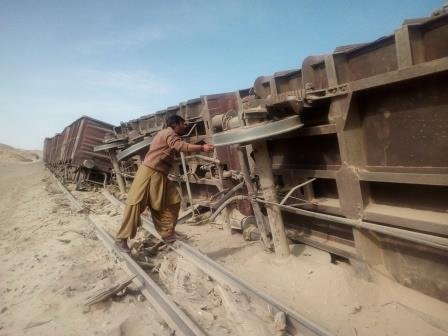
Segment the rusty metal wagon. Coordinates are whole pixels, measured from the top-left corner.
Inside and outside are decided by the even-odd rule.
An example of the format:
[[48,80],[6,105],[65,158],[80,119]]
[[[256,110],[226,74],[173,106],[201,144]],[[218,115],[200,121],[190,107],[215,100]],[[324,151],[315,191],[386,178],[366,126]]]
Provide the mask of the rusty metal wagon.
[[110,174],[111,168],[111,164],[108,156],[104,154],[93,151],[94,146],[101,144],[107,135],[113,133],[113,125],[97,120],[87,116],[83,116],[64,128],[63,132],[55,135],[53,138],[46,138],[44,141],[44,161],[49,168],[61,179],[74,181],[79,186],[83,181],[88,181],[105,185]]

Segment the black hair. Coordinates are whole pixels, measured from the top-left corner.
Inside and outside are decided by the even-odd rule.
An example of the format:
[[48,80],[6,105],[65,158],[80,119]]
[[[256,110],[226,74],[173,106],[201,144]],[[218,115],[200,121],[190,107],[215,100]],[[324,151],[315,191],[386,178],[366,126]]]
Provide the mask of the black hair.
[[172,127],[176,125],[185,121],[181,116],[177,115],[170,115],[166,120],[166,124],[168,127]]

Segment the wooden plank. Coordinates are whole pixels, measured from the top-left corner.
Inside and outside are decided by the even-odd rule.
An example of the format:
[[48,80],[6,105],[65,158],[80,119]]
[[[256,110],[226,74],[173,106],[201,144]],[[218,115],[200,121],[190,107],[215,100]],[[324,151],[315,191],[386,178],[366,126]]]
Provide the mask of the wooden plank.
[[99,290],[94,294],[90,297],[88,298],[84,304],[88,306],[98,303],[105,300],[126,288],[129,284],[130,285],[133,280],[136,276],[137,275],[132,275],[126,279],[110,286]]

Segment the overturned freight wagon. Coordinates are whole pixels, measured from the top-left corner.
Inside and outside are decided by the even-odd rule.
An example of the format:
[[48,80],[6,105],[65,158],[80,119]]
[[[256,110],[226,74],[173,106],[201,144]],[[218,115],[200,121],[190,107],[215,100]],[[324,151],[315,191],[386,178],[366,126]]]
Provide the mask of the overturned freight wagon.
[[[174,113],[183,116],[191,127],[185,139],[193,143],[210,142],[215,144],[216,151],[208,156],[196,155],[180,156],[173,177],[179,183],[185,207],[211,209],[211,220],[219,214],[229,229],[256,227],[264,245],[282,256],[289,255],[288,240],[299,241],[316,247],[348,260],[368,276],[378,271],[404,285],[448,302],[448,94],[448,15],[442,12],[432,17],[407,21],[393,34],[369,43],[340,47],[331,54],[307,57],[301,67],[258,78],[251,89],[201,97],[123,124],[116,131],[115,138],[96,148],[113,152],[116,175],[129,179],[146,152],[153,136],[162,127],[167,114]],[[127,189],[122,181],[122,192]]]
[[48,138],[44,139],[43,160],[52,172],[61,179],[73,181],[79,186],[86,180],[91,182],[105,184],[111,171],[111,165],[109,157],[102,153],[97,153],[93,151],[94,146],[101,144],[108,134],[113,134],[113,125],[85,116],[83,116],[64,128],[62,133],[57,134],[52,138]]
[[[240,113],[245,126],[214,135],[215,146],[242,145],[250,144],[259,188],[256,201],[266,206],[273,237],[279,251],[286,246],[284,226],[289,237],[348,258],[354,263],[368,265],[369,269],[384,273],[401,283],[448,302],[448,94],[448,15],[444,14],[430,18],[406,21],[394,34],[370,43],[337,48],[333,54],[308,57],[303,63],[301,70],[291,74],[295,77],[292,88],[288,86],[290,75],[286,72],[256,79],[254,86],[254,95],[244,103]],[[295,130],[286,130],[294,124],[286,123],[288,110],[297,110],[297,124],[303,124]]]
[[[248,89],[242,91],[203,96],[168,108],[164,110],[126,122],[122,122],[119,128],[115,129],[116,133],[115,138],[105,140],[103,144],[95,147],[96,151],[108,153],[114,166],[114,173],[121,192],[126,192],[125,184],[132,179],[139,164],[148,150],[153,137],[158,131],[164,127],[167,116],[174,114],[182,115],[190,129],[184,136],[185,141],[197,144],[212,143],[213,128],[223,128],[222,122],[226,123],[237,115],[241,102],[241,97],[248,94]],[[236,151],[229,148],[224,148],[207,155],[190,154],[186,156],[181,154],[177,159],[177,164],[170,178],[178,182],[179,188],[183,201],[183,208],[199,208],[216,209],[223,205],[222,197],[231,189],[233,194],[240,194],[243,190],[242,177]],[[231,227],[241,229],[244,225],[254,222],[248,200],[241,199],[236,202],[229,203],[228,207],[223,206],[221,211],[226,212],[229,230]]]

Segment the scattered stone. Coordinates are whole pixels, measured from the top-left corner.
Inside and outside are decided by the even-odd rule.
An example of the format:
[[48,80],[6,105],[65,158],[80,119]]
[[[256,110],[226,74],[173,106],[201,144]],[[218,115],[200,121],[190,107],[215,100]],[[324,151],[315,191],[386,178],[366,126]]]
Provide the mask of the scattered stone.
[[26,325],[24,329],[30,329],[44,324],[48,323],[52,321],[52,319],[48,320],[35,322],[31,322]]
[[212,326],[214,319],[215,321],[215,316],[211,313],[205,310],[199,309],[197,312],[198,315],[200,319],[205,326],[206,328],[210,328]]
[[284,312],[280,311],[276,313],[274,319],[274,324],[275,330],[279,331],[283,331],[286,330],[286,315]]
[[65,288],[64,292],[67,297],[71,297],[75,294],[73,292],[77,289],[75,289],[70,286],[69,286]]
[[138,302],[142,302],[146,300],[146,299],[142,294],[138,294],[137,296],[137,300]]
[[260,240],[260,235],[261,237],[259,230],[255,225],[252,224],[243,229],[243,239],[247,241],[256,241]]
[[352,314],[356,314],[360,312],[362,310],[362,306],[360,305],[356,305],[358,306],[354,306],[352,310]]

